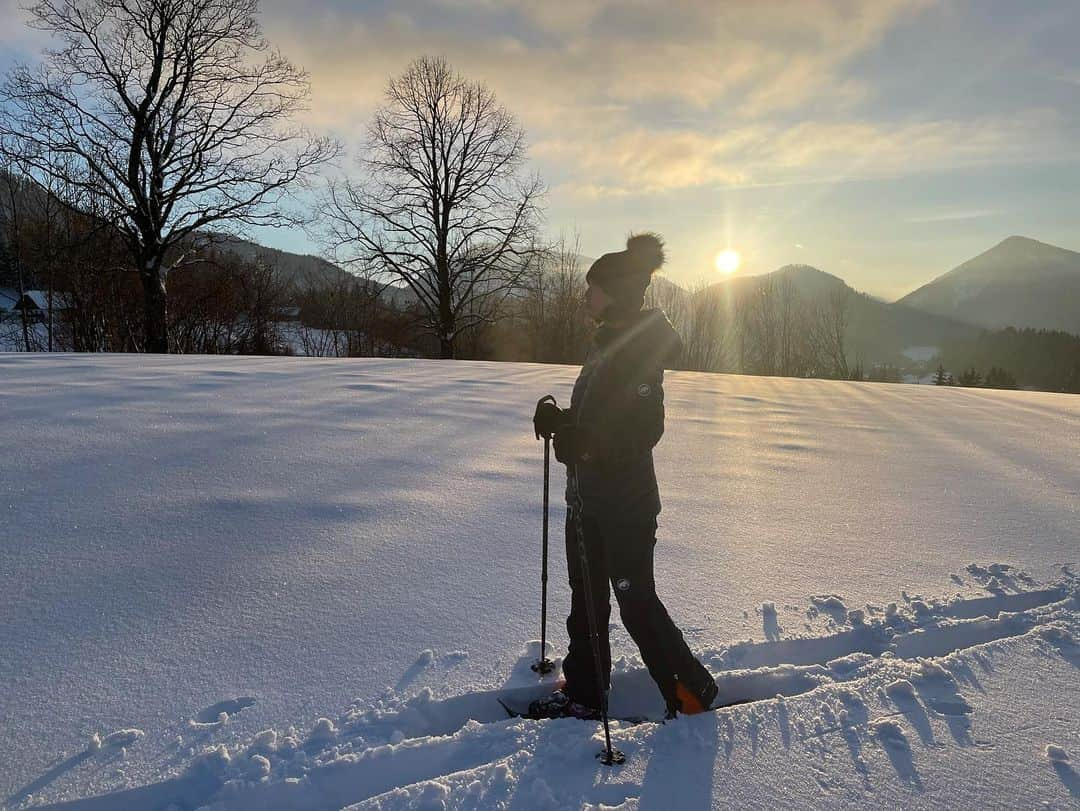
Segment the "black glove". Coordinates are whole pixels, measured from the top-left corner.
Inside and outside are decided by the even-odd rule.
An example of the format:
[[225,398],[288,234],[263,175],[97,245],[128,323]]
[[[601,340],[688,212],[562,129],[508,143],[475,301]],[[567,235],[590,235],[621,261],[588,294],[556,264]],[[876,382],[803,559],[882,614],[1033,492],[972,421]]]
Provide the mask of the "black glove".
[[549,439],[566,423],[565,412],[557,406],[555,399],[552,395],[547,395],[538,401],[534,414],[533,421],[535,434],[537,439],[543,438]]

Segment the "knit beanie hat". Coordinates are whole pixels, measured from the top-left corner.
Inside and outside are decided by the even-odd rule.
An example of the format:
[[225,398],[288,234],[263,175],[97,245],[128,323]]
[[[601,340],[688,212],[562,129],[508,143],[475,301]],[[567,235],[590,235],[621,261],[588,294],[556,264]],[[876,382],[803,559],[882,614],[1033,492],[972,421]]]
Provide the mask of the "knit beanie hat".
[[586,280],[602,289],[614,301],[609,309],[621,313],[636,313],[643,306],[645,291],[650,282],[651,275],[663,265],[664,259],[663,241],[659,235],[652,233],[643,233],[628,237],[626,250],[604,254],[593,263],[586,275]]

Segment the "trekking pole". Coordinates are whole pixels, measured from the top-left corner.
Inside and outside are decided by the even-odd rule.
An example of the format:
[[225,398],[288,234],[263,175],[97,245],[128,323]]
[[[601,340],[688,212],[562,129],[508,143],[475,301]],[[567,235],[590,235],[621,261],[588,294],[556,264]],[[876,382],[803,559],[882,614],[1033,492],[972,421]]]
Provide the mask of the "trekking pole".
[[611,745],[608,712],[608,699],[600,656],[599,629],[592,597],[591,577],[581,511],[582,501],[578,484],[576,464],[573,473],[573,488],[575,505],[573,509],[578,552],[581,563],[582,580],[586,595],[586,612],[597,681],[597,686],[601,704],[600,708],[605,740],[605,749],[596,754],[597,759],[606,766],[625,764],[625,754]]
[[541,582],[542,586],[541,609],[541,641],[540,656],[530,669],[542,676],[552,672],[555,668],[554,663],[546,657],[546,623],[547,601],[548,566],[549,506],[550,459],[551,436],[544,436],[543,518],[542,523],[542,561]]

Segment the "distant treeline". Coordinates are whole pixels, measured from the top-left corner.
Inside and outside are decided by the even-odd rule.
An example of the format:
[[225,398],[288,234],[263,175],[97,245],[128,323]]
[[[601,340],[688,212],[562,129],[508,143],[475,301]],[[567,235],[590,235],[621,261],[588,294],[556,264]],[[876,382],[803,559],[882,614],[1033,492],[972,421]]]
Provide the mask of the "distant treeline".
[[1080,336],[1058,331],[1010,328],[984,332],[971,341],[959,342],[943,347],[940,362],[945,369],[958,371],[958,375],[973,368],[987,374],[995,367],[1006,371],[1013,376],[1021,387],[1057,392],[1080,393]]
[[[872,354],[871,316],[902,317],[818,272],[795,268],[734,286],[703,286],[687,291],[660,277],[649,290],[648,305],[663,308],[682,336],[686,350],[679,367],[685,370],[895,382],[934,373],[949,385],[1037,389],[1080,394],[1080,335],[1034,329],[983,331],[972,328],[954,335],[937,334],[942,352],[919,369],[898,366],[886,349],[913,339],[911,334],[889,341],[881,352]],[[212,244],[191,247],[171,275],[168,331],[174,351],[186,353],[299,354],[322,356],[438,356],[439,347],[425,327],[423,309],[399,295],[380,295],[381,286],[356,276],[302,279],[288,277],[263,256],[242,257]],[[125,257],[118,232],[91,214],[71,209],[25,180],[0,175],[6,205],[0,205],[0,287],[16,294],[36,289],[42,310],[0,313],[0,343],[9,349],[119,352],[141,350],[140,289],[134,274],[124,271]],[[457,355],[462,358],[579,364],[588,345],[589,325],[583,308],[584,270],[577,245],[561,242],[533,253],[500,297],[477,298],[478,318],[457,336]],[[921,335],[922,322],[914,320],[902,328]]]
[[[839,280],[808,268],[795,267],[736,285],[706,285],[687,291],[660,277],[649,290],[648,304],[664,309],[683,338],[686,350],[680,366],[685,370],[898,382],[942,368],[953,385],[1032,388],[1080,394],[1080,336],[1035,329],[983,331],[970,327],[941,329],[940,321],[907,309],[890,308],[852,291]],[[300,354],[323,356],[430,356],[440,354],[421,307],[402,294],[382,295],[376,282],[347,274],[324,278],[287,277],[267,256],[242,257],[208,241],[178,247],[185,255],[170,274],[167,330],[173,350],[181,353]],[[0,286],[18,298],[35,290],[38,310],[12,309],[10,299],[0,317],[0,344],[9,349],[108,352],[141,351],[144,342],[140,284],[129,266],[120,232],[96,215],[92,199],[75,209],[27,179],[0,172]],[[499,295],[476,296],[461,310],[473,323],[457,335],[456,352],[460,358],[575,363],[582,361],[590,332],[583,306],[584,270],[577,245],[564,242],[532,251]],[[895,349],[925,336],[928,344],[937,341],[942,353],[920,369],[899,366]]]

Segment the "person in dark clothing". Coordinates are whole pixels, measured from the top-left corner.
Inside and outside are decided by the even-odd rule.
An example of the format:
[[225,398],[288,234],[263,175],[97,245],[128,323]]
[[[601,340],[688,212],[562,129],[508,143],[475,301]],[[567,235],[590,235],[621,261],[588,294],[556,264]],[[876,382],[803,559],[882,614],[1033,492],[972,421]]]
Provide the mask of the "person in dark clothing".
[[[663,369],[677,363],[682,350],[680,338],[661,310],[643,309],[645,291],[653,273],[664,264],[663,243],[657,235],[645,234],[630,237],[625,251],[602,255],[587,272],[586,307],[598,325],[572,392],[570,408],[561,409],[547,397],[538,404],[533,423],[537,436],[553,437],[556,458],[567,466],[566,549],[572,596],[567,626],[571,645],[562,666],[566,684],[549,696],[532,703],[530,715],[598,718],[601,700],[588,624],[588,609],[591,602],[600,638],[600,665],[606,690],[610,683],[611,656],[607,630],[610,613],[610,588],[614,589],[623,624],[639,648],[646,667],[662,693],[669,716],[708,710],[717,694],[716,682],[692,653],[654,590],[653,560],[660,500],[651,451],[664,433]],[[578,540],[582,535],[590,571],[591,594],[583,579]]]

